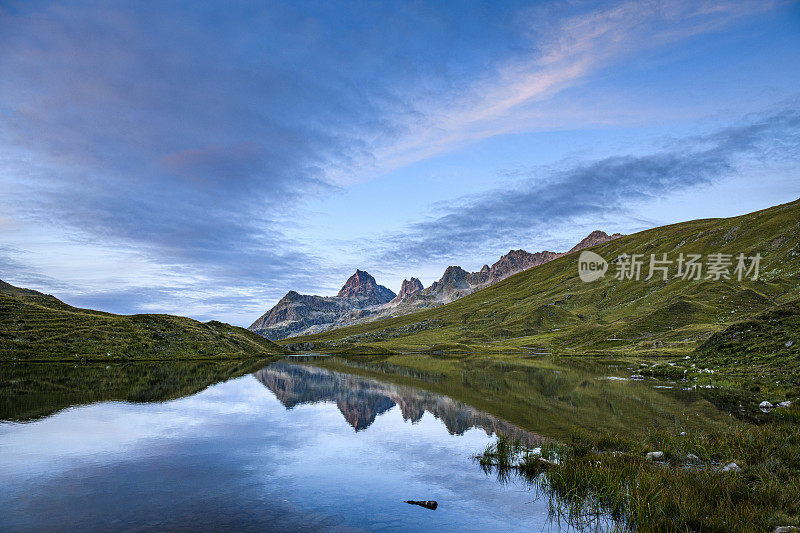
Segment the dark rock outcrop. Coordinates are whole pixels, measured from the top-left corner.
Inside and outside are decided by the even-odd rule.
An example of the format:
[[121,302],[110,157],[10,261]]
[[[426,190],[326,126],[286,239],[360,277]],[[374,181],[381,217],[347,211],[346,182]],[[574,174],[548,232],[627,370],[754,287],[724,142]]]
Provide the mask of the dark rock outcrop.
[[276,305],[247,328],[271,340],[277,340],[309,331],[315,326],[333,323],[337,318],[353,309],[351,301],[339,298],[300,294],[294,291],[289,291]]
[[431,500],[425,501],[409,500],[403,501],[408,504],[415,505],[428,509],[432,510],[436,510],[438,506],[437,501]]

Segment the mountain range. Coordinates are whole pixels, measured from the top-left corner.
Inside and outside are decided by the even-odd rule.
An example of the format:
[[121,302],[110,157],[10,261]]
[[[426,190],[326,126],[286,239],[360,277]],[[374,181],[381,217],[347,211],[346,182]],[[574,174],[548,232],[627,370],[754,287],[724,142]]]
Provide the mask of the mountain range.
[[359,269],[349,278],[335,297],[304,295],[291,290],[273,307],[247,328],[271,340],[323,332],[332,329],[354,324],[411,313],[428,308],[440,306],[492,285],[514,274],[548,262],[565,255],[574,252],[621,237],[619,233],[609,235],[601,231],[594,231],[567,252],[560,253],[548,251],[530,253],[522,249],[510,251],[490,266],[485,264],[478,272],[469,272],[458,266],[449,266],[439,280],[425,288],[418,278],[412,277],[403,281],[401,289],[397,294],[376,282],[374,277]]
[[[735,217],[695,220],[654,228],[594,245],[590,250],[608,262],[608,273],[589,283],[579,277],[578,255],[559,257],[441,306],[387,319],[290,339],[282,343],[293,350],[352,353],[420,352],[433,353],[461,352],[555,354],[608,354],[687,358],[694,364],[713,360],[715,365],[780,368],[795,367],[800,361],[800,200]],[[622,276],[620,257],[638,255],[643,262],[639,279]],[[735,269],[738,257],[759,258],[757,275],[736,276]],[[666,258],[670,263],[668,274],[648,277],[649,261]],[[702,275],[687,277],[681,261],[694,256],[700,257]],[[717,277],[710,268],[715,259],[728,261],[728,268]]]
[[[288,325],[316,320],[325,331],[291,338],[276,344],[253,332],[216,321],[204,322],[162,314],[120,315],[72,307],[54,297],[0,281],[0,360],[76,360],[80,358],[111,360],[263,356],[301,350],[354,354],[479,352],[494,353],[634,355],[644,357],[677,357],[688,365],[705,361],[739,370],[744,367],[779,373],[800,363],[800,199],[789,203],[732,218],[695,220],[659,227],[626,236],[590,235],[570,251],[586,247],[609,262],[607,274],[589,283],[580,279],[577,254],[530,254],[514,250],[491,266],[472,273],[450,266],[440,280],[426,288],[416,279],[405,280],[399,294],[379,285],[368,273],[358,270],[336,297],[304,296],[292,291],[263,318]],[[637,253],[642,259],[670,256],[670,276],[647,276],[647,263],[639,280],[619,276],[621,256]],[[695,278],[680,277],[682,259],[697,255],[706,262],[727,257],[731,270],[716,278],[707,270]],[[761,258],[756,276],[738,279],[733,268],[739,255]],[[346,326],[330,329],[337,322]]]

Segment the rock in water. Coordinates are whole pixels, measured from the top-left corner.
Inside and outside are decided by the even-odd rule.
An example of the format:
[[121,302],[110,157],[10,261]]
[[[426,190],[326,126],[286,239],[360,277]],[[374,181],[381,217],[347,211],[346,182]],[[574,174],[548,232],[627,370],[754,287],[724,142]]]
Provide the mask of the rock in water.
[[772,409],[774,408],[773,404],[768,401],[763,401],[759,404],[759,408],[760,408],[762,412],[767,412]]
[[433,510],[437,510],[438,505],[437,501],[420,501],[408,500],[404,502],[406,503],[423,507],[427,509]]

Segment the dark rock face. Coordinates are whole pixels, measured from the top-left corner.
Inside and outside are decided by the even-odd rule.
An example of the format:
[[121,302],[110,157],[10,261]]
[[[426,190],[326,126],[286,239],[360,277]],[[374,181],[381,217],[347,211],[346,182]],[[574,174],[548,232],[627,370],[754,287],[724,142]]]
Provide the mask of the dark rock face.
[[378,285],[373,276],[364,271],[357,270],[347,281],[337,295],[340,298],[364,298],[373,303],[372,305],[386,303],[392,300],[396,296],[394,292],[382,285]]
[[420,506],[432,510],[436,510],[438,506],[437,501],[431,500],[424,501],[410,500],[403,501],[408,504]]
[[307,331],[315,326],[332,323],[341,315],[352,310],[351,303],[338,298],[309,295],[302,295],[294,291],[290,291],[271,309],[247,328],[271,340],[276,340],[299,334]]
[[308,295],[302,295],[294,291],[290,291],[270,310],[256,321],[253,326],[259,325],[264,326],[271,325],[289,320],[300,320],[308,316],[309,312],[313,310],[322,313],[334,313],[340,311],[340,306],[330,298]]

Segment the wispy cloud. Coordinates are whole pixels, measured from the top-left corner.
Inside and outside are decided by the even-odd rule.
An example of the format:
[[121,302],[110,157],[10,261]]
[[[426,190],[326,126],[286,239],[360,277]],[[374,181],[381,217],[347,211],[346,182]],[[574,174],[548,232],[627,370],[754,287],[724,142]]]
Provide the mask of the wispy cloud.
[[[561,11],[553,12],[552,6],[524,11],[520,23],[528,29],[530,52],[493,66],[492,70],[466,90],[463,98],[444,102],[432,101],[418,105],[424,116],[409,131],[409,135],[375,151],[378,166],[383,169],[408,164],[477,140],[511,132],[535,130],[554,126],[553,110],[543,108],[540,104],[567,88],[586,82],[587,78],[604,68],[639,52],[720,29],[747,16],[774,9],[780,2],[774,1],[710,2],[676,1],[630,1],[568,16]],[[562,119],[570,114],[568,109],[561,113]]]
[[410,225],[403,231],[380,238],[381,260],[391,264],[404,265],[417,264],[433,259],[458,257],[503,245],[526,242],[546,233],[553,226],[590,217],[600,217],[610,212],[619,215],[635,202],[665,196],[673,192],[703,185],[735,173],[739,162],[753,158],[774,160],[787,159],[800,162],[800,112],[795,107],[763,116],[750,116],[745,123],[724,128],[708,135],[672,140],[664,150],[645,155],[616,156],[581,164],[548,174],[529,176],[512,189],[502,189],[440,205],[440,215]]

